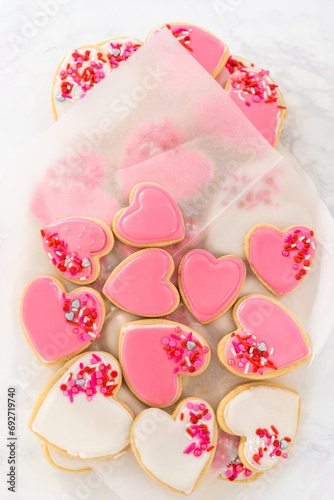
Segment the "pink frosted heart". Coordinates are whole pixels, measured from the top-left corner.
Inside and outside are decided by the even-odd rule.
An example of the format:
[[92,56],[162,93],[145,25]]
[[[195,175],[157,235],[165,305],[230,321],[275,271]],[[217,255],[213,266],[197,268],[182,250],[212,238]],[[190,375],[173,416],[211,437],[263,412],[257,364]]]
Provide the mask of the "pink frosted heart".
[[[158,321],[153,324],[145,324],[145,321],[129,323],[122,328],[121,361],[125,377],[128,383],[137,396],[148,404],[155,406],[164,406],[172,404],[178,397],[180,389],[179,375],[195,375],[202,371],[206,364],[209,350],[201,337],[183,326],[170,322],[164,324]],[[190,359],[193,353],[198,361],[191,363],[190,371],[185,359],[187,355]],[[182,348],[181,344],[182,340],[181,335],[185,338],[184,342],[191,350]],[[201,347],[193,343],[195,339]],[[190,339],[190,344],[186,342]]]
[[176,309],[179,302],[179,298],[177,290],[170,282],[170,276],[174,268],[173,260],[167,252],[159,249],[151,249],[149,250],[144,250],[134,253],[123,262],[112,272],[103,289],[103,293],[115,304],[125,310],[143,316],[163,316]]
[[[247,256],[250,264],[257,275],[262,280],[270,287],[275,294],[281,296],[296,288],[307,275],[314,258],[317,246],[313,235],[311,234],[310,229],[304,226],[294,226],[285,230],[282,234],[276,227],[260,226],[251,232]],[[291,241],[294,237],[296,240],[293,247],[289,249]],[[305,257],[299,259],[299,253]]]
[[198,151],[186,150],[171,151],[158,155],[146,161],[128,168],[123,168],[119,172],[123,195],[128,197],[134,185],[145,182],[152,182],[163,186],[173,197],[176,201],[186,199],[200,191],[207,183],[210,179],[212,174],[212,165],[206,156]]
[[198,249],[188,252],[181,263],[180,281],[179,282],[184,296],[188,304],[190,310],[197,320],[203,323],[209,322],[223,313],[226,309],[230,307],[240,293],[245,277],[245,266],[240,258],[232,256],[228,256],[217,259],[211,254],[205,250]]
[[117,214],[114,223],[114,230],[119,237],[127,242],[136,246],[147,246],[148,244],[163,243],[168,244],[168,242],[181,240],[184,236],[184,228],[181,214],[178,206],[174,200],[165,189],[160,186],[151,184],[145,184],[135,187],[130,206]]
[[[23,295],[21,312],[24,331],[34,351],[42,362],[46,364],[51,364],[81,351],[89,345],[95,337],[99,337],[99,332],[102,326],[104,318],[104,310],[98,294],[91,289],[78,289],[72,293],[66,295],[60,281],[50,276],[42,276],[30,282]],[[85,323],[70,317],[74,306],[76,310],[86,309],[97,312],[97,316],[90,327]],[[64,308],[65,304],[70,305],[70,310],[66,312]],[[92,331],[91,336],[87,331]]]
[[[237,334],[243,340],[242,344],[236,336],[230,337],[226,344],[225,353],[229,365],[233,370],[253,376],[252,365],[248,358],[236,358],[235,354],[245,353],[249,356],[254,355],[253,350],[249,352],[252,345],[260,351],[258,355],[266,363],[268,359],[272,365],[264,366],[257,370],[256,375],[261,375],[270,372],[274,377],[276,370],[292,365],[309,357],[311,351],[296,320],[283,308],[276,302],[261,296],[249,296],[238,305],[236,314],[237,320],[243,330]],[[263,352],[267,352],[265,357],[261,357]],[[245,340],[250,334],[254,336]],[[246,349],[245,344],[251,346]]]

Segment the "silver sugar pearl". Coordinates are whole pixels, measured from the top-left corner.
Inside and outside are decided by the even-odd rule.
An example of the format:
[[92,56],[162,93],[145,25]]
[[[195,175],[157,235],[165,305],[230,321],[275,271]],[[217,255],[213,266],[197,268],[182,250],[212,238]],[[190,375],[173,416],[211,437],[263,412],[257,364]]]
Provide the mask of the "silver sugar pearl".
[[83,266],[81,267],[90,267],[91,265],[91,263],[89,259],[88,258],[84,258],[82,261],[81,265]]
[[283,438],[280,442],[280,448],[283,450],[287,449],[290,445],[290,443],[284,439]]
[[57,100],[61,102],[65,101],[65,97],[61,94],[58,94],[56,97]]
[[197,346],[195,342],[191,341],[187,341],[186,345],[188,350],[194,350],[196,347]]
[[257,347],[258,350],[262,352],[267,351],[267,346],[264,342],[260,342]]
[[76,381],[76,385],[78,385],[82,387],[85,385],[85,380],[83,379],[77,379]]
[[71,304],[72,307],[76,309],[78,309],[79,308],[81,304],[79,299],[75,299]]
[[74,317],[74,312],[72,311],[68,312],[65,313],[65,317],[68,321],[72,321]]
[[119,49],[115,48],[113,49],[112,50],[112,54],[114,57],[118,57],[120,55],[121,51]]

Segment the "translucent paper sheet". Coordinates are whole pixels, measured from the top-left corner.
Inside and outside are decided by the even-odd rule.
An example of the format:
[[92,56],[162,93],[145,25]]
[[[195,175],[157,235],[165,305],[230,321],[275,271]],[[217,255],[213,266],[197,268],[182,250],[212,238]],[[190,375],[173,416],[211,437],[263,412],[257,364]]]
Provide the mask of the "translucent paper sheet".
[[[15,164],[15,176],[7,178],[2,211],[12,215],[5,226],[3,279],[10,284],[10,291],[4,300],[12,314],[9,320],[8,354],[4,360],[8,375],[26,397],[21,439],[23,449],[40,446],[25,426],[33,403],[47,379],[60,367],[42,367],[29,350],[20,328],[19,307],[21,293],[29,280],[41,274],[53,274],[40,244],[39,231],[41,225],[62,217],[79,215],[99,218],[110,224],[117,209],[126,205],[129,192],[134,185],[143,181],[159,182],[169,189],[178,201],[184,215],[187,237],[181,244],[168,248],[177,264],[186,250],[195,247],[206,248],[216,256],[232,253],[243,257],[243,238],[254,224],[267,222],[283,228],[295,224],[304,224],[314,229],[318,244],[318,252],[309,276],[298,289],[280,300],[296,315],[310,339],[314,356],[322,347],[333,325],[332,299],[334,292],[334,260],[332,256],[334,224],[308,177],[286,152],[273,150],[246,119],[221,88],[167,31],[163,31],[78,103],[43,135],[27,146]],[[221,337],[234,329],[231,312],[205,326],[198,324],[182,305],[169,318],[189,325],[205,337],[212,348],[212,360],[207,370],[198,377],[183,379],[183,396],[201,396],[216,408],[222,397],[230,390],[245,381],[228,373],[216,358],[216,346]],[[181,498],[151,479],[139,466],[129,449],[120,457],[104,461],[96,460],[91,464],[95,472],[117,497],[128,500]],[[106,301],[107,315],[101,338],[94,342],[93,349],[104,349],[118,357],[118,337],[120,326],[135,317],[113,307]],[[245,491],[246,499],[252,485],[234,485],[215,479],[216,472],[211,470],[191,498],[201,498],[204,492],[212,498],[234,498]],[[114,250],[102,260],[101,275],[93,287],[100,290],[112,269],[134,249],[116,243]],[[275,380],[295,388],[313,360],[292,373]],[[242,293],[269,294],[249,270]],[[123,384],[118,396],[137,413],[144,407]],[[50,468],[50,477],[55,478],[61,491],[66,492],[72,476]],[[283,494],[289,470],[275,481]],[[291,454],[298,458],[298,444],[303,437],[300,431]],[[76,287],[70,283],[65,283],[68,291]],[[304,467],[301,456],[297,466]]]

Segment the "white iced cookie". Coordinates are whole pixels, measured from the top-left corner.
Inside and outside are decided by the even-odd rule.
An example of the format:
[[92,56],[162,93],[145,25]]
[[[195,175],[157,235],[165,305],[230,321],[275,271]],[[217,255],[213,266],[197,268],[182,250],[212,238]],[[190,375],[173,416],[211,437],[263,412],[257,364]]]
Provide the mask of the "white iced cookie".
[[213,459],[217,440],[217,427],[214,412],[208,403],[199,398],[187,398],[182,401],[171,415],[160,409],[152,408],[145,410],[138,415],[131,429],[131,446],[140,464],[149,475],[165,486],[175,491],[187,494],[193,493],[203,478]]
[[104,352],[96,351],[77,356],[64,365],[49,381],[37,399],[29,421],[29,428],[48,446],[63,454],[84,459],[92,459],[116,455],[128,446],[130,429],[133,419],[133,413],[127,406],[115,398],[122,382],[122,378],[119,364],[113,356]]
[[284,386],[268,383],[249,383],[238,387],[225,396],[220,403],[217,412],[218,423],[225,432],[241,436],[238,453],[243,464],[250,469],[257,472],[264,472],[278,465],[282,460],[287,459],[298,429],[300,409],[300,395],[295,391]]
[[54,467],[64,471],[71,472],[87,472],[92,470],[87,460],[69,456],[59,452],[45,444],[46,443],[41,442],[42,449],[43,451],[43,455],[48,462]]

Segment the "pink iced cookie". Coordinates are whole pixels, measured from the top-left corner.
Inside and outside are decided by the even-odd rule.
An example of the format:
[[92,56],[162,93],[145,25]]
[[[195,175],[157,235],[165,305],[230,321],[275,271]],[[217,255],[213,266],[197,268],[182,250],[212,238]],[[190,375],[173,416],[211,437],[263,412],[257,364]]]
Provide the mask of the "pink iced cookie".
[[126,208],[121,210],[115,215],[113,223],[113,229],[117,237],[124,243],[137,247],[161,247],[176,243],[184,239],[185,232],[182,215],[177,204],[170,194],[161,186],[151,183],[145,183],[137,185],[133,188],[130,194],[129,201],[130,205]]
[[38,184],[30,204],[30,212],[43,224],[49,224],[56,220],[76,216],[93,218],[101,220],[111,226],[113,218],[119,207],[115,199],[101,187],[106,178],[107,168],[102,158],[95,154],[90,154],[83,156],[78,156],[72,164],[65,157],[47,169],[42,179]]
[[214,77],[219,73],[227,61],[229,54],[229,50],[225,43],[208,31],[198,26],[186,23],[171,23],[162,25],[152,30],[147,37],[147,42],[163,28],[167,27],[175,37],[203,67],[207,71]]
[[169,254],[161,249],[144,249],[131,255],[123,261],[114,269],[103,288],[103,292],[110,301],[117,306],[131,313],[143,316],[153,317],[164,316],[172,312],[178,307],[179,301],[179,295],[177,290],[170,281],[174,268],[173,260]]
[[70,281],[80,284],[89,284],[96,280],[100,271],[100,258],[110,252],[114,244],[114,237],[109,227],[101,221],[85,218],[74,217],[61,220],[53,223],[45,227],[41,230],[42,242],[44,250],[48,257],[50,262],[59,273]]
[[313,231],[304,226],[292,226],[280,231],[277,227],[267,224],[256,226],[249,231],[245,238],[245,253],[253,271],[264,286],[275,295],[282,296],[296,288],[304,279],[310,270],[315,256],[317,245],[315,240]]
[[277,377],[297,368],[311,356],[311,350],[306,336],[297,320],[289,310],[274,300],[266,297],[255,295],[249,295],[240,299],[233,308],[233,317],[238,329],[232,333],[223,337],[218,346],[218,357],[227,370],[236,375],[253,380]]
[[152,182],[163,186],[173,197],[177,202],[189,198],[199,192],[211,179],[213,168],[208,158],[202,153],[198,151],[186,149],[179,149],[175,151],[171,150],[151,158],[146,161],[128,168],[123,168],[119,172],[123,195],[128,197],[132,189],[133,185],[145,182]]
[[31,281],[27,286],[23,294],[21,304],[21,321],[24,334],[31,349],[41,362],[46,365],[64,362],[88,347],[94,339],[100,337],[100,331],[104,322],[105,312],[104,302],[99,293],[92,289],[86,288],[79,288],[70,293],[66,293],[66,289],[58,279],[51,276],[41,276]]
[[105,78],[107,72],[112,71],[107,57],[98,46],[85,46],[74,50],[71,53],[67,54],[58,67],[54,78],[52,92],[52,107],[55,120],[70,109],[79,100],[84,98],[89,90]]
[[225,88],[230,97],[245,115],[257,129],[272,146],[276,145],[281,132],[283,121],[287,115],[287,112],[284,100],[274,81],[269,76],[269,71],[260,69],[248,68],[241,68],[232,74]]
[[127,384],[134,394],[145,403],[152,406],[164,407],[173,404],[182,394],[182,375],[198,375],[206,369],[210,361],[210,352],[208,344],[201,336],[184,325],[166,320],[158,319],[156,320],[148,320],[136,321],[123,325],[120,336],[119,357]]
[[244,263],[240,258],[232,255],[228,255],[217,259],[209,252],[201,249],[195,249],[187,253],[182,260],[179,267],[179,287],[182,298],[186,306],[196,319],[202,323],[207,323],[215,319],[225,313],[236,300],[243,286],[246,272]]
[[123,38],[113,38],[99,43],[98,45],[107,56],[112,69],[118,68],[121,63],[125,61],[139,49],[143,44],[140,40],[132,37],[125,37]]

